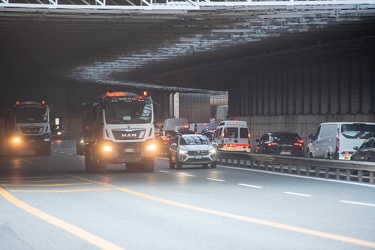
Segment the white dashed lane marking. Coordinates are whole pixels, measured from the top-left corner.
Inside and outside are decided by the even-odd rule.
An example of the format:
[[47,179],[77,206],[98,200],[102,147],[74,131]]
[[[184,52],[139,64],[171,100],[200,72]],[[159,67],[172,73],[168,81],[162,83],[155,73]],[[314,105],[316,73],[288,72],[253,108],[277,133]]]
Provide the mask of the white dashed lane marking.
[[345,203],[357,205],[366,206],[375,207],[375,204],[367,203],[357,202],[344,200],[340,200],[340,202]]
[[300,196],[307,197],[311,197],[311,195],[307,194],[298,193],[292,192],[283,192],[283,193],[291,195]]
[[205,178],[208,180],[220,182],[225,182],[225,180],[212,178]]
[[238,185],[252,188],[260,189],[264,188],[263,187],[252,185],[242,183],[238,183]]

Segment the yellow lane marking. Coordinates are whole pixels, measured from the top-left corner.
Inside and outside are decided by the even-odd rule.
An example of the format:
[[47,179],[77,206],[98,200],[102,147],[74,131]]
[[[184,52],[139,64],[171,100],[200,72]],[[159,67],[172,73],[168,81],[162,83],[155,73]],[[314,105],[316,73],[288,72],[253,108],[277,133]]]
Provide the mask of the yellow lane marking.
[[190,205],[161,198],[131,190],[126,188],[116,188],[117,190],[131,194],[140,197],[160,202],[179,207],[210,214],[243,221],[259,224],[267,226],[300,233],[338,241],[340,241],[366,247],[373,248],[375,249],[375,242],[372,242],[358,239],[325,232],[318,231],[305,228],[288,225],[265,220],[248,217],[219,211]]
[[113,190],[110,188],[95,188],[93,189],[85,189],[67,190],[11,190],[11,192],[31,192],[48,193],[65,193],[63,192],[69,193],[80,192],[97,191],[102,191]]
[[[64,179],[54,179],[38,180],[34,180],[28,181],[21,178],[19,178],[16,180],[20,183],[38,183],[53,182],[70,181],[74,180],[75,181],[77,180],[75,179],[70,178]],[[0,181],[0,185],[2,183],[6,184],[7,183],[14,183],[14,181],[10,182],[12,181]]]
[[78,227],[59,219],[48,214],[25,203],[19,200],[15,197],[0,187],[0,194],[10,202],[22,209],[48,222],[88,242],[93,245],[97,246],[101,249],[116,250],[123,250],[123,248],[105,240]]
[[42,179],[47,178],[62,177],[59,175],[49,175],[47,176],[16,176],[2,177],[1,176],[0,181],[3,180],[3,181],[5,180],[9,181],[7,180],[14,179],[18,180],[21,179]]
[[10,187],[19,186],[38,187],[54,187],[69,186],[86,185],[91,185],[94,183],[90,183],[87,182],[83,183],[74,183],[56,184],[26,184],[22,183],[16,184],[18,183],[12,184],[1,184],[1,186],[6,186]]

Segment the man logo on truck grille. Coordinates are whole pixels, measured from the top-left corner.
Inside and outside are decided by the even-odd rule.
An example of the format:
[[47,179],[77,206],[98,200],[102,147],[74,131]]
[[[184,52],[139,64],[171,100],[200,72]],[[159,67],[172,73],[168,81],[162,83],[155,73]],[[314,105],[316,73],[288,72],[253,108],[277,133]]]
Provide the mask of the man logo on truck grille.
[[137,138],[137,134],[135,133],[127,133],[125,134],[121,134],[122,138]]

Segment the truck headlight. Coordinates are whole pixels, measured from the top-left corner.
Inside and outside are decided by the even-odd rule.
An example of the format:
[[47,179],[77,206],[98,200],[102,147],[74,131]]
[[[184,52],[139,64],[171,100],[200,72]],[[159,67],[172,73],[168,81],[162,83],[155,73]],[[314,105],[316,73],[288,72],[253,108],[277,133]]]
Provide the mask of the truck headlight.
[[156,149],[156,145],[155,144],[151,144],[147,146],[146,151],[155,151]]
[[108,145],[104,145],[106,146],[103,146],[103,151],[106,152],[112,152],[112,147]]
[[16,137],[14,139],[13,137],[13,142],[16,143],[20,143],[21,142],[20,138]]

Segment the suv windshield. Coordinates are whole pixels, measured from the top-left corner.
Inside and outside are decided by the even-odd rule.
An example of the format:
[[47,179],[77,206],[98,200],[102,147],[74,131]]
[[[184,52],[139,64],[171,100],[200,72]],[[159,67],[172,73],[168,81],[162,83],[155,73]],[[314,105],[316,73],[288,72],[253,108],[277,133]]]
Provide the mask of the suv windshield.
[[375,136],[375,125],[359,124],[353,123],[351,124],[342,124],[341,127],[341,131],[343,136],[350,139],[360,138],[361,139],[367,139],[367,138]]
[[207,138],[203,136],[190,135],[188,136],[183,136],[180,141],[180,145],[195,145],[208,144],[210,143],[208,139]]

